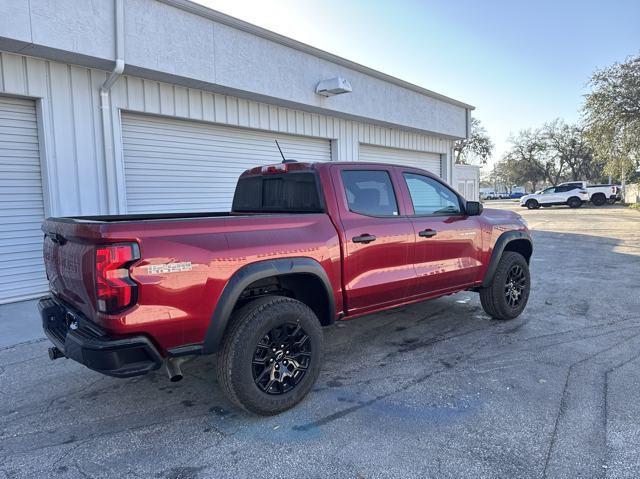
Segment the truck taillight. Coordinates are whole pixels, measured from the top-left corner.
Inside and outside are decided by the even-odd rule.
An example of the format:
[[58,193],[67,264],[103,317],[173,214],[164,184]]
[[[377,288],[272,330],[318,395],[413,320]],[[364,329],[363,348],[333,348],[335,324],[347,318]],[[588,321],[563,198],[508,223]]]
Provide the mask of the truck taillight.
[[134,304],[137,299],[137,285],[129,275],[129,267],[140,258],[139,247],[135,242],[134,243],[120,244],[100,246],[96,248],[95,262],[97,307],[100,312],[111,314],[120,312]]

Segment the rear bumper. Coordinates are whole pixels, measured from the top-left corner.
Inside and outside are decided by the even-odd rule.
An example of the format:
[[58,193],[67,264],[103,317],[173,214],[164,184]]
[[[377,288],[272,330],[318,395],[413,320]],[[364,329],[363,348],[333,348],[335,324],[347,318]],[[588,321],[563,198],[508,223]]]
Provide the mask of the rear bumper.
[[129,377],[145,374],[160,367],[163,359],[157,349],[146,336],[114,337],[108,335],[98,327],[51,298],[47,297],[41,299],[38,304],[44,331],[51,342],[68,358],[76,361],[91,369],[106,375],[118,377]]

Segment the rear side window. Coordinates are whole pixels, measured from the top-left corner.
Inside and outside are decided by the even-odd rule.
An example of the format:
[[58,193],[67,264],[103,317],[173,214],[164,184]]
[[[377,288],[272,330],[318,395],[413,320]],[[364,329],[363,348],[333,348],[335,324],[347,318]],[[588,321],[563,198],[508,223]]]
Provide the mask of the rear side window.
[[394,216],[398,215],[398,207],[390,176],[387,171],[377,170],[344,170],[341,174],[350,211],[361,214],[371,216]]
[[310,172],[289,172],[291,173],[261,175],[251,176],[240,178],[236,187],[231,211],[238,212],[322,212],[323,210],[318,184],[314,173]]
[[461,213],[460,201],[457,195],[449,188],[432,178],[418,174],[408,173],[403,173],[409,191],[413,206],[415,215],[430,215],[457,214]]

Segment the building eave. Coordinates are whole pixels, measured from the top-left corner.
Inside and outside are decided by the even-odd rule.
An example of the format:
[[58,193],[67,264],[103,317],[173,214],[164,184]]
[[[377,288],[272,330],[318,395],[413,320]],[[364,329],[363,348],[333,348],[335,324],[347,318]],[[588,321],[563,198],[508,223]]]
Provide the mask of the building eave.
[[396,85],[426,96],[469,110],[475,110],[474,106],[460,101],[379,71],[360,64],[304,43],[266,29],[188,0],[156,0],[162,3],[245,32],[322,59]]

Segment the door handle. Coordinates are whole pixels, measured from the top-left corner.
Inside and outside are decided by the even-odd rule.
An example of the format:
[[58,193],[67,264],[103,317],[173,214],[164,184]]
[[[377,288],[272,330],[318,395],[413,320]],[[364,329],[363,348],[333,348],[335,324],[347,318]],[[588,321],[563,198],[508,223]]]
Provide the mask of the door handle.
[[366,244],[372,242],[376,240],[376,236],[375,235],[365,234],[361,234],[363,235],[356,236],[351,239],[355,243],[362,243]]
[[432,229],[425,229],[421,231],[417,234],[421,237],[429,238],[435,236],[437,233],[437,231]]

